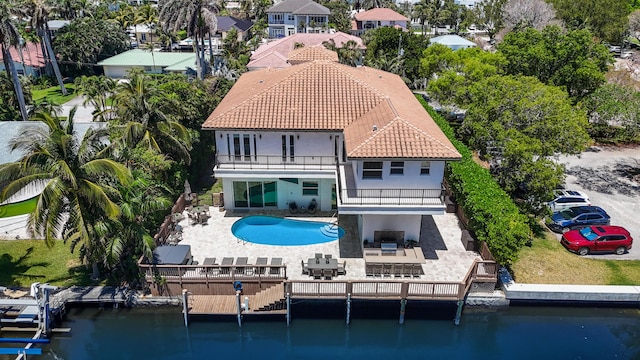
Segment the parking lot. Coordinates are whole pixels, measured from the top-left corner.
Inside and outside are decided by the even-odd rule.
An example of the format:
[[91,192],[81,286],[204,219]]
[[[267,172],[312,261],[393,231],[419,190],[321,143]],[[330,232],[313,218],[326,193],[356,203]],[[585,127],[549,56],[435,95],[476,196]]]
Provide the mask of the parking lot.
[[611,225],[617,225],[625,227],[631,234],[634,240],[634,247],[627,253],[621,256],[613,254],[599,255],[588,255],[595,258],[620,259],[640,259],[640,147],[621,148],[593,147],[579,156],[560,157],[560,162],[566,165],[566,188],[584,191],[589,197],[592,204],[603,208],[611,216]]

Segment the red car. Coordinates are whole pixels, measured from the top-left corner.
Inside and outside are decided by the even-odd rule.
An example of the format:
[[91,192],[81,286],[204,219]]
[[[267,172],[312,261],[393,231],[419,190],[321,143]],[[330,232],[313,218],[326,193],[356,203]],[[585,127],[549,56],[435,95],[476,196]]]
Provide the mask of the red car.
[[589,254],[591,252],[614,252],[619,255],[624,254],[627,250],[631,249],[633,240],[628,231],[622,227],[618,226],[591,226],[578,230],[572,230],[565,233],[562,237],[561,242],[568,250],[576,253],[582,256]]

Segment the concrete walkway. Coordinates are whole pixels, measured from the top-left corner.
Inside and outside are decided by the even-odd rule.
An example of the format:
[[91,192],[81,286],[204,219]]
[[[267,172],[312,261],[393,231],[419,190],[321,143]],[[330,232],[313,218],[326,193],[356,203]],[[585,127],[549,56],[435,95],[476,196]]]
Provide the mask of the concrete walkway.
[[82,105],[86,98],[85,96],[78,96],[67,102],[62,105],[62,112],[60,116],[68,117],[71,110],[74,106],[78,106],[77,107],[76,113],[74,118],[75,122],[80,123],[93,122],[93,112],[96,108],[90,104]]

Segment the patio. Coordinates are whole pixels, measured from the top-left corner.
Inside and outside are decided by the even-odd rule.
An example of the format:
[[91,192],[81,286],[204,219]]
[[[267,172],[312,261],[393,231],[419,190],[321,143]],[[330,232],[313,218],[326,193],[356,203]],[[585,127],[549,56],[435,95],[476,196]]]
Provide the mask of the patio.
[[[260,211],[242,212],[222,211],[217,207],[210,207],[210,217],[205,224],[194,224],[189,221],[187,211],[183,213],[185,219],[178,221],[183,230],[181,245],[190,245],[194,260],[203,265],[206,258],[247,257],[249,264],[256,264],[258,257],[281,258],[287,266],[287,275],[290,280],[312,280],[310,274],[303,274],[301,262],[313,257],[315,253],[330,254],[342,264],[346,259],[345,274],[334,278],[341,281],[371,279],[376,278],[367,277],[362,249],[357,236],[357,221],[355,215],[343,215],[338,217],[338,224],[345,229],[346,235],[338,241],[313,245],[295,246],[286,246],[264,245],[245,242],[234,237],[230,230],[233,223],[242,217],[250,215],[267,215],[285,217],[293,217],[297,219],[330,222],[335,221],[331,213],[301,214],[292,215],[285,211]],[[456,282],[463,281],[475,259],[480,259],[478,253],[465,250],[460,240],[461,232],[458,219],[455,214],[446,213],[438,216],[424,216],[422,221],[423,237],[418,244],[427,262],[421,265],[424,274],[418,278],[425,281],[449,281]]]

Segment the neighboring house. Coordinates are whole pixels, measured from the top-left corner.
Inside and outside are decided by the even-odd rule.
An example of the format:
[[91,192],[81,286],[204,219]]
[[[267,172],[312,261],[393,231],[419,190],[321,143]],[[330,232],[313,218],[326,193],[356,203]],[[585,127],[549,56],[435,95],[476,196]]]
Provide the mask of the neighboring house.
[[328,18],[330,14],[330,10],[323,6],[310,0],[286,0],[276,4],[267,10],[269,38],[280,38],[298,33],[315,33],[328,32]]
[[[11,57],[18,73],[22,75],[37,77],[44,73],[44,69],[46,65],[41,46],[35,43],[27,43],[23,46],[18,48],[14,47],[9,48]],[[6,71],[5,66],[2,52],[0,52],[0,71]]]
[[361,241],[378,241],[382,239],[416,240],[420,238],[422,216],[443,214],[445,210],[442,184],[446,160],[460,160],[460,155],[398,75],[366,67],[351,67],[332,61],[310,61],[284,69],[266,69],[244,73],[202,126],[204,130],[215,131],[216,149],[215,177],[223,181],[224,209],[288,209],[294,203],[299,207],[306,207],[314,200],[321,210],[357,215]]
[[354,41],[360,49],[365,50],[362,39],[358,37],[340,32],[334,33],[306,34],[301,33],[292,35],[281,39],[275,40],[261,46],[253,52],[250,61],[247,65],[249,71],[266,68],[284,68],[292,66],[288,61],[289,54],[298,46],[311,47],[320,46],[325,42],[333,42],[337,48],[342,48],[347,41]]
[[196,67],[196,53],[191,53],[148,51],[139,49],[135,49],[114,56],[101,61],[96,64],[103,67],[105,76],[112,78],[121,78],[126,76],[129,70],[136,68],[142,68],[147,73],[152,73],[157,74],[167,72],[186,73],[189,69],[194,70]]
[[238,33],[237,41],[243,41],[247,39],[249,35],[249,31],[253,25],[253,21],[240,19],[230,16],[217,16],[217,26],[216,35],[222,39],[226,38],[228,32],[234,27]]
[[156,30],[156,25],[154,24],[150,26],[143,24],[139,24],[137,25],[128,27],[126,31],[132,39],[132,41],[136,42],[136,45],[144,44],[151,41],[157,40],[157,36],[155,36]]
[[463,5],[470,9],[474,8],[477,4],[481,2],[483,0],[454,0],[454,3],[459,5]]
[[406,17],[388,8],[374,8],[370,10],[355,13],[352,23],[352,27],[351,34],[359,36],[368,30],[380,27],[387,26],[398,28],[405,30],[407,29],[407,24],[410,20]]
[[432,44],[436,43],[444,45],[450,48],[455,51],[455,50],[473,47],[477,46],[477,44],[462,37],[457,35],[443,35],[429,39],[430,43]]

